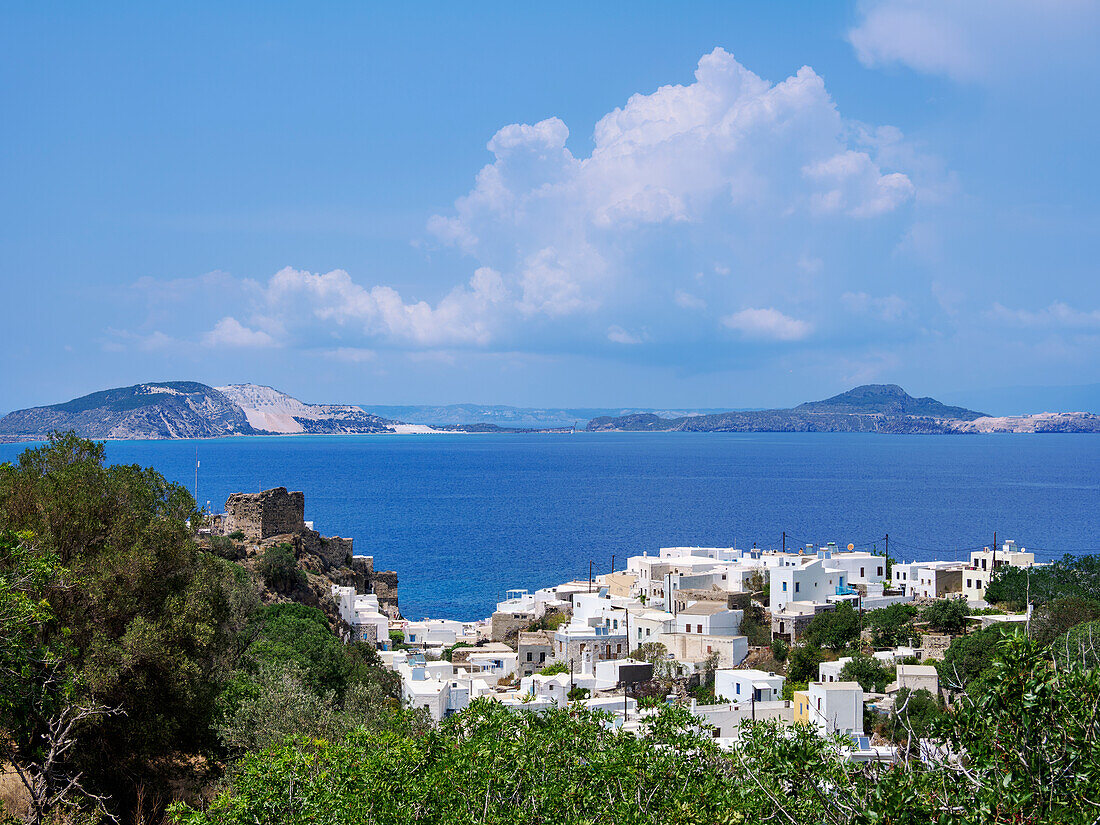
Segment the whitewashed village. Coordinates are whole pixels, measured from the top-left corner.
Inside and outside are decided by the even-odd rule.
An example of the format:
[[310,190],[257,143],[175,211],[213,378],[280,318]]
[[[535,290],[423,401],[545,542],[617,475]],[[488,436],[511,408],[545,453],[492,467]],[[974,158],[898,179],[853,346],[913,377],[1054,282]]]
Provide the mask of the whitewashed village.
[[[953,694],[935,666],[957,637],[995,623],[1028,621],[1028,614],[1006,615],[991,611],[983,596],[995,570],[1036,566],[1035,556],[1011,540],[970,552],[966,560],[892,561],[886,554],[828,543],[784,549],[701,547],[642,548],[621,568],[533,590],[520,587],[507,591],[490,616],[474,622],[444,618],[404,619],[398,610],[396,574],[374,572],[373,557],[353,552],[351,539],[321,537],[304,518],[304,496],[279,488],[256,494],[234,494],[227,503],[227,513],[215,517],[212,531],[264,542],[292,538],[302,552],[343,571],[343,582],[329,585],[340,636],[375,646],[384,664],[401,676],[403,702],[438,722],[466,708],[477,698],[490,698],[511,709],[533,711],[575,703],[607,713],[607,724],[638,733],[663,703],[682,703],[722,747],[735,742],[744,720],[770,719],[786,725],[807,725],[826,737],[841,737],[846,759],[889,763],[900,758],[897,746],[865,729],[865,721],[891,712],[900,698],[922,691],[949,704]],[[890,675],[880,690],[869,690],[851,675],[852,655],[823,659],[801,684],[789,683],[782,664],[800,648],[816,617],[839,611],[858,616],[858,653]],[[890,647],[872,646],[875,612],[897,605],[927,606],[946,601],[966,619],[954,633],[916,625],[920,632]]]

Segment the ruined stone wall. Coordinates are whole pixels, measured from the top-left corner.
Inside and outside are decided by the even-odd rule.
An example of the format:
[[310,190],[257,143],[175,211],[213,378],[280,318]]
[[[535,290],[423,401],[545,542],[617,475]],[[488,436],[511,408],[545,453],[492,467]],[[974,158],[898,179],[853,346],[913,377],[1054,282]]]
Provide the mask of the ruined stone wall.
[[226,515],[221,524],[222,533],[227,534],[240,530],[250,540],[261,540],[283,534],[292,534],[304,529],[304,492],[288,492],[284,486],[257,493],[235,493],[230,495],[226,503]]
[[398,603],[398,577],[395,571],[373,571],[371,579],[372,592],[378,597],[381,612],[392,619],[400,618]]
[[535,620],[534,613],[521,612],[493,612],[491,619],[491,639],[495,642],[502,642],[514,645],[519,631],[527,629]]

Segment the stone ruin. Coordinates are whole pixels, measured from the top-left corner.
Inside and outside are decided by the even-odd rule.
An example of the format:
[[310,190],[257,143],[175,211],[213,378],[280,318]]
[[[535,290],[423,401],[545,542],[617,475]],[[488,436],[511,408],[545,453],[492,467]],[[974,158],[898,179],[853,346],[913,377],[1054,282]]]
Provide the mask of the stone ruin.
[[304,518],[304,492],[288,492],[285,487],[278,487],[257,493],[235,493],[230,495],[226,502],[226,510],[221,522],[221,533],[225,535],[238,531],[242,532],[248,540],[257,541],[284,534],[294,534],[306,529]]
[[293,547],[296,560],[306,571],[325,576],[331,582],[344,586],[354,586],[358,592],[377,594],[381,612],[395,619],[400,618],[398,606],[398,579],[395,571],[374,571],[372,556],[355,556],[352,539],[335,536],[326,538],[305,523],[305,493],[298,491],[290,492],[283,486],[255,493],[234,493],[227,498],[225,513],[214,519],[214,533],[226,536],[238,531],[244,534],[245,540],[263,546],[286,542]]

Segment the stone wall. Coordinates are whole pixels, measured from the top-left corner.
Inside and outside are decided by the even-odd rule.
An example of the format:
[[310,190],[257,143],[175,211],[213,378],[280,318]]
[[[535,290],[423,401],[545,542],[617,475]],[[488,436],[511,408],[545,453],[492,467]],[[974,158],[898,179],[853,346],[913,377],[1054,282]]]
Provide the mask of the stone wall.
[[491,619],[491,639],[495,642],[503,642],[509,644],[515,644],[518,633],[522,630],[526,630],[535,620],[534,613],[521,612],[493,612]]
[[517,644],[518,656],[517,669],[521,677],[531,675],[549,665],[554,661],[554,641],[553,634],[549,631],[537,631],[533,632],[519,631]]
[[226,502],[226,516],[221,522],[222,532],[227,535],[239,530],[250,540],[262,540],[278,535],[296,533],[304,529],[304,492],[288,492],[284,486],[257,493],[235,493],[230,495]]
[[396,571],[373,571],[371,578],[371,590],[378,598],[381,612],[392,619],[400,619],[398,604],[398,577]]

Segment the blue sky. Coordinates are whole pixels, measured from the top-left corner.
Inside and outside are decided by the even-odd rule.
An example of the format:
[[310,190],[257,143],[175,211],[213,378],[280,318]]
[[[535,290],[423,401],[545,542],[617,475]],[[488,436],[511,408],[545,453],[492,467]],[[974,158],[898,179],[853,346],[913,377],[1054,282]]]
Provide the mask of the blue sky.
[[24,4],[8,5],[0,37],[0,102],[8,116],[0,142],[0,243],[5,304],[0,410],[60,401],[104,387],[171,378],[271,384],[309,401],[733,407],[792,404],[869,382],[898,382],[915,394],[947,395],[1013,386],[1067,386],[1100,382],[1100,176],[1095,135],[1100,122],[1100,5],[1078,0],[979,2],[883,0],[863,3],[752,3],[360,4]]

